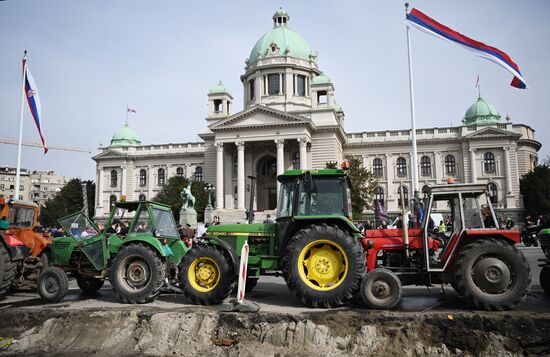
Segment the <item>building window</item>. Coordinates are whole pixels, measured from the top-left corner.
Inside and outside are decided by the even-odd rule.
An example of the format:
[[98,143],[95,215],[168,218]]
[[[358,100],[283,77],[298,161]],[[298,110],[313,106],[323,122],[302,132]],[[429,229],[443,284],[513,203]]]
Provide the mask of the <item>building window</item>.
[[497,204],[498,202],[498,190],[496,184],[492,182],[491,182],[487,184],[487,188],[489,195],[490,202],[493,204]]
[[158,185],[161,186],[165,184],[166,177],[165,176],[165,170],[163,168],[159,168],[158,170],[158,174],[157,181]]
[[139,173],[139,185],[143,187],[144,186],[146,186],[147,182],[147,171],[145,169],[141,169]]
[[176,170],[176,176],[180,177],[184,177],[184,172],[183,168],[179,167]]
[[375,190],[375,201],[381,202],[380,203],[383,207],[384,205],[384,190],[382,187],[378,186]]
[[446,174],[449,175],[455,175],[456,173],[456,161],[454,156],[452,155],[447,155],[445,158],[445,166]]
[[299,153],[298,151],[294,151],[292,155],[292,166],[294,170],[298,170],[300,167],[300,158]]
[[406,177],[407,175],[407,165],[406,161],[403,157],[399,157],[396,162],[397,174],[398,177]]
[[197,166],[195,170],[194,176],[196,181],[202,182],[203,180],[203,168],[199,166]]
[[274,74],[270,74],[266,77],[268,77],[268,95],[279,95],[280,91],[279,92],[280,86],[280,76],[279,72]]
[[378,178],[382,178],[383,176],[383,164],[381,159],[377,158],[376,157],[373,161],[373,172],[374,176]]
[[483,157],[484,159],[484,169],[485,173],[495,173],[496,169],[495,160],[494,154],[490,152],[486,152]]
[[117,187],[118,179],[117,171],[116,170],[112,170],[110,174],[110,186],[113,187]]
[[325,105],[329,102],[328,101],[327,91],[323,91],[318,91],[317,94],[317,101],[319,105]]
[[249,81],[249,99],[252,100],[255,98],[255,81],[256,80],[252,79],[250,80]]
[[402,202],[402,198],[401,193],[403,193],[404,205],[407,206],[408,204],[409,197],[408,194],[408,188],[405,186],[401,186],[401,188],[398,188],[398,204],[401,208]]
[[263,164],[260,171],[262,176],[263,175],[268,176],[272,176],[272,177],[276,176],[277,169],[276,166],[276,159],[274,158],[270,158],[272,159],[263,160]]
[[214,102],[214,112],[216,113],[220,113],[222,111],[222,107],[223,101],[220,99],[215,99]]
[[431,162],[430,158],[426,156],[422,156],[421,159],[420,163],[421,165],[421,175],[424,176],[431,176]]
[[145,194],[140,194],[139,197],[139,201],[146,201],[146,197]]
[[116,202],[116,197],[115,195],[111,195],[109,201],[109,205],[111,211],[114,207]]
[[306,76],[302,75],[297,75],[296,78],[296,95],[299,96],[306,96]]
[[427,185],[425,185],[423,186],[421,191],[424,199],[427,199],[428,198],[429,186]]

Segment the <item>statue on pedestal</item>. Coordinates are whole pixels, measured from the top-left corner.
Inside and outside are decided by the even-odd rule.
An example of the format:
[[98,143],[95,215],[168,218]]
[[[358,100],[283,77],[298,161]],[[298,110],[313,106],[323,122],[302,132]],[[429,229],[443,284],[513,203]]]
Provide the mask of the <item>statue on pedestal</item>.
[[188,186],[183,188],[180,194],[183,203],[181,211],[190,212],[196,213],[195,208],[194,210],[195,202],[195,198],[191,192],[191,183],[189,183]]

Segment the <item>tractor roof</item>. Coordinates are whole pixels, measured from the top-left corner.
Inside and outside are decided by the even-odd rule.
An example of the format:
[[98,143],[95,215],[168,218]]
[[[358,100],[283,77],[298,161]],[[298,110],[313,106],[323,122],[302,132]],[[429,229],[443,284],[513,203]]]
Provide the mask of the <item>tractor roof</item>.
[[278,180],[281,181],[287,178],[295,177],[300,176],[309,171],[312,176],[345,176],[346,172],[340,169],[313,169],[309,170],[287,170],[282,174],[278,176]]
[[470,196],[478,196],[486,193],[487,189],[486,184],[448,184],[446,185],[438,185],[429,187],[430,192],[433,194],[447,194],[451,195],[459,193]]
[[122,208],[130,210],[128,211],[133,211],[137,209],[140,204],[150,204],[152,205],[170,209],[170,207],[166,205],[157,202],[149,201],[128,201],[126,202],[117,202],[116,205],[117,208]]
[[7,199],[3,197],[1,198],[0,199],[0,205],[8,204],[12,204],[18,206],[27,206],[35,208],[38,208],[38,206],[35,202],[22,200],[15,200],[11,199],[5,200]]

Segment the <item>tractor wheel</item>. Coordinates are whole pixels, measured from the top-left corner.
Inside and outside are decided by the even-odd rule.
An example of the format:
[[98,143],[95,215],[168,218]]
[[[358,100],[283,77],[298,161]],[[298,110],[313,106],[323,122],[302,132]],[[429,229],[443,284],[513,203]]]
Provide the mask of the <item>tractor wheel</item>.
[[340,306],[351,300],[357,293],[366,270],[364,250],[357,240],[339,227],[332,225],[321,224],[317,225],[311,225],[299,231],[290,239],[282,260],[282,272],[288,287],[301,302],[308,306],[324,308]]
[[164,283],[166,269],[164,261],[150,247],[140,244],[129,244],[121,249],[114,260],[110,271],[110,275],[109,279],[113,289],[121,300],[126,303],[139,304],[153,301],[160,291]]
[[398,276],[390,270],[381,268],[377,268],[367,273],[363,279],[361,285],[361,294],[367,306],[373,309],[391,309],[397,305],[402,297],[402,287],[401,282]]
[[550,296],[550,267],[546,266],[544,266],[541,271],[539,276],[540,284],[542,288],[548,296],[549,294]]
[[531,276],[529,264],[523,254],[510,244],[501,240],[490,238],[477,240],[463,247],[457,257],[454,269],[454,279],[458,289],[462,293],[466,300],[478,308],[488,310],[506,310],[511,309],[525,299],[531,283]]
[[9,253],[2,243],[0,243],[0,296],[4,295],[9,290],[13,283],[15,279],[17,272],[17,267],[15,263],[11,261],[11,258]]
[[212,246],[204,245],[199,245],[193,247],[187,254],[184,259],[179,279],[181,287],[185,296],[195,304],[206,305],[218,304],[228,297],[234,288],[235,276],[232,266],[228,258],[218,249]]
[[54,303],[60,301],[68,292],[68,286],[69,282],[66,274],[61,268],[57,267],[49,267],[40,274],[37,282],[37,286],[38,292],[42,299],[50,303]]
[[458,288],[457,284],[453,281],[449,283],[451,286],[459,296],[463,296],[463,294],[460,290],[459,292],[459,286]]
[[104,284],[104,280],[99,279],[97,278],[81,277],[77,277],[76,279],[78,287],[85,293],[94,293],[101,289]]

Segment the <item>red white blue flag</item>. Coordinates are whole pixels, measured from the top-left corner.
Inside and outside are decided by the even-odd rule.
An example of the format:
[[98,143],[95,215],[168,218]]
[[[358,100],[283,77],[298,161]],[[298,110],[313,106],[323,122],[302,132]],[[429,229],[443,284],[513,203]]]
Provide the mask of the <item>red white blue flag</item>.
[[511,83],[511,86],[522,89],[528,88],[526,82],[523,78],[518,65],[504,52],[496,48],[470,38],[450,28],[445,26],[419,11],[413,8],[406,16],[408,24],[422,31],[437,37],[454,43],[472,52],[476,55],[489,60],[503,67],[513,74],[514,78]]
[[48,148],[42,131],[41,122],[41,105],[39,93],[33,77],[30,71],[26,62],[26,56],[23,59],[23,73],[25,82],[24,87],[25,93],[30,110],[33,117],[38,130],[39,135],[44,149],[44,154],[48,153]]

